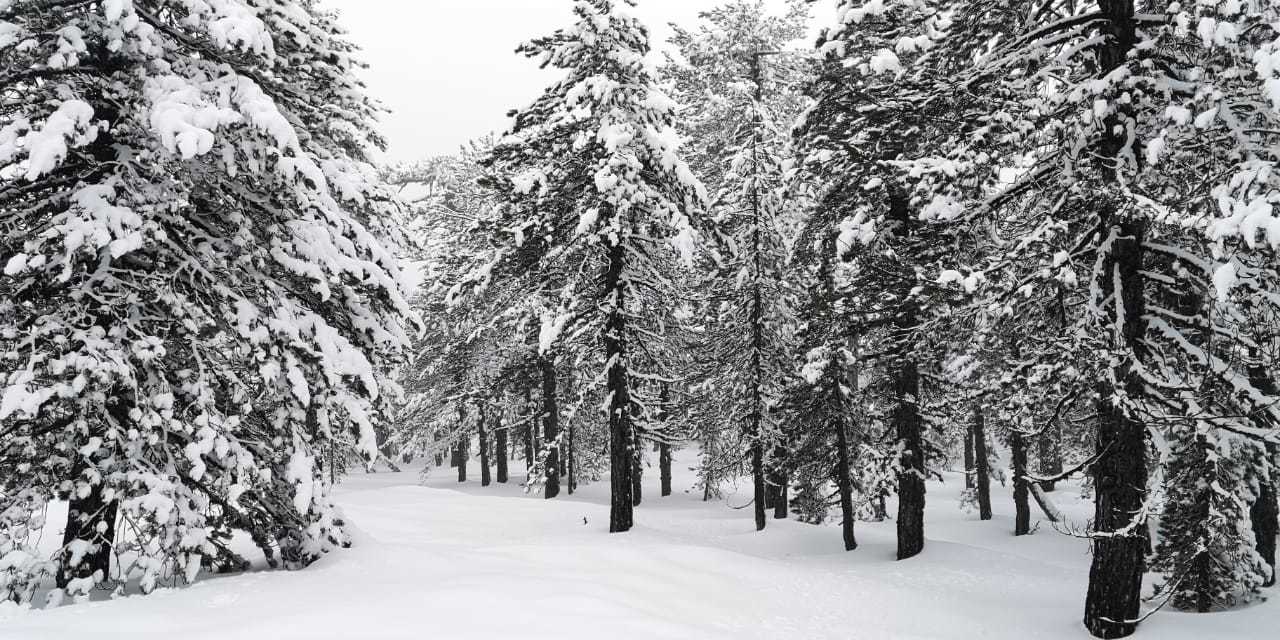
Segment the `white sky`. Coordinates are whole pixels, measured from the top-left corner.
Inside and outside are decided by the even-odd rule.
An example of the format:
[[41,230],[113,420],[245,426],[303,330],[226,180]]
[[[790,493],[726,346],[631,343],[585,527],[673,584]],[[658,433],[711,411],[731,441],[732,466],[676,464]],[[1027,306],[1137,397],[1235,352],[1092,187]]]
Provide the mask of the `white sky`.
[[[571,0],[323,0],[326,5],[339,9],[352,39],[363,49],[362,58],[372,66],[364,75],[371,94],[392,110],[379,127],[390,141],[387,161],[406,161],[455,152],[465,141],[506,128],[508,111],[529,104],[556,76],[539,70],[535,63],[513,53],[518,43],[571,25]],[[722,4],[726,0],[640,0],[634,13],[649,26],[655,47],[671,34],[667,24],[695,25],[698,13]],[[815,12],[819,18],[828,18],[820,9]],[[782,7],[782,0],[767,0]]]

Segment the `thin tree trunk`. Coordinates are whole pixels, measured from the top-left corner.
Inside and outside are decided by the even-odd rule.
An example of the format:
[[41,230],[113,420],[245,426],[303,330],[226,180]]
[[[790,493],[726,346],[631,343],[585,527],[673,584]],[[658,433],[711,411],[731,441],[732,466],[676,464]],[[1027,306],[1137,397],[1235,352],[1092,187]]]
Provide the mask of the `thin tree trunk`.
[[524,406],[525,410],[523,435],[524,457],[527,471],[531,471],[536,458],[534,442],[535,420],[535,413],[531,399],[531,385],[525,387],[524,392]]
[[[1038,446],[1039,470],[1041,475],[1050,477],[1060,475],[1063,471],[1063,463],[1061,455],[1061,423],[1056,419],[1046,427],[1039,437]],[[1053,492],[1057,486],[1055,481],[1040,483],[1041,488],[1047,492]]]
[[559,448],[556,443],[559,432],[558,416],[557,379],[555,361],[549,356],[544,356],[538,359],[542,376],[543,412],[543,430],[547,451],[546,459],[544,465],[545,477],[544,498],[549,499],[557,497],[560,491],[559,456]]
[[664,441],[659,444],[659,457],[661,492],[661,496],[666,497],[672,495],[671,458],[671,449],[669,444]]
[[756,529],[763,530],[766,525],[766,511],[774,497],[767,493],[764,465],[764,404],[763,391],[764,308],[762,286],[763,275],[762,254],[763,245],[760,194],[758,175],[760,163],[759,152],[763,139],[763,124],[760,107],[763,97],[763,82],[761,62],[762,53],[756,52],[752,58],[755,103],[753,107],[752,144],[752,169],[754,173],[751,187],[752,253],[751,307],[748,320],[751,327],[750,413],[747,422],[753,489],[753,507]]
[[971,437],[973,441],[975,460],[975,482],[979,507],[980,520],[986,521],[992,519],[992,511],[990,493],[990,477],[989,458],[985,430],[985,417],[981,407],[975,405]]
[[643,444],[639,430],[633,427],[633,465],[631,478],[632,484],[632,501],[633,506],[639,506],[642,502],[643,450]]
[[495,432],[496,481],[499,483],[508,483],[508,458],[509,454],[508,443],[508,433],[507,428],[503,426],[503,415],[501,409],[496,413]]
[[467,463],[469,456],[469,439],[465,437],[460,440],[456,443],[457,461],[457,476],[459,484],[467,481]]
[[975,464],[973,435],[972,428],[966,427],[963,446],[964,448],[964,462],[965,484],[966,489],[971,490],[975,488]]
[[[849,468],[851,463],[850,448],[846,426],[843,420],[835,420],[833,425],[837,441],[837,465],[834,471],[840,500],[842,534],[845,550],[850,551],[858,548],[854,530],[855,516],[852,498],[852,481]],[[838,388],[835,393],[840,393]]]
[[1030,510],[1027,474],[1028,455],[1027,454],[1026,437],[1015,429],[1010,439],[1012,454],[1014,480],[1013,495],[1015,506],[1015,537],[1030,534]]
[[488,437],[485,424],[486,418],[486,407],[482,404],[477,407],[478,417],[477,428],[481,470],[481,483],[482,487],[486,487],[491,484],[490,461],[490,453]]

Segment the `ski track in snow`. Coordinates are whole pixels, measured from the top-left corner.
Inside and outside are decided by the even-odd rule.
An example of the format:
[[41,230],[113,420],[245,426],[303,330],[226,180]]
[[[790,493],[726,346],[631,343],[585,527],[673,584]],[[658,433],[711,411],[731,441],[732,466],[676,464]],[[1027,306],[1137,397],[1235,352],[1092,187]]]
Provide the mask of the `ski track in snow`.
[[[1080,621],[1089,562],[1087,542],[1060,534],[1043,522],[1033,536],[1013,538],[1009,489],[993,485],[994,521],[982,522],[957,507],[963,476],[946,473],[947,483],[930,482],[925,553],[908,561],[896,562],[893,522],[858,525],[859,550],[843,552],[838,528],[771,519],[765,532],[755,533],[749,509],[729,509],[746,502],[745,485],[725,485],[726,500],[703,503],[698,492],[680,490],[694,483],[689,458],[674,465],[676,494],[659,498],[656,467],[645,473],[645,502],[636,510],[636,527],[631,533],[608,535],[607,481],[584,486],[577,494],[548,501],[522,493],[523,465],[513,460],[510,484],[480,488],[477,462],[472,459],[468,484],[459,485],[451,468],[434,469],[423,485],[416,471],[348,476],[335,491],[352,525],[356,545],[299,572],[259,572],[200,580],[190,587],[40,611],[0,605],[0,640],[85,640],[182,638],[186,640],[523,639],[633,638],[683,640],[813,638],[839,640],[1047,640],[1089,638]],[[1271,601],[1236,611],[1203,615],[1161,611],[1143,625],[1135,638],[1204,640],[1262,638],[1280,627],[1280,605]],[[1071,484],[1051,494],[1071,520],[1082,525],[1093,507]]]

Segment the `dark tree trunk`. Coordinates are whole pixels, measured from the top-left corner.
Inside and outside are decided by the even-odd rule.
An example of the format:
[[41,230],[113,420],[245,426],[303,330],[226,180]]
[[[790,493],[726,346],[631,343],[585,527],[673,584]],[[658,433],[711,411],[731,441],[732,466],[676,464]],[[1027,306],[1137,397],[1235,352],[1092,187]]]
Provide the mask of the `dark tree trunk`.
[[444,459],[442,454],[438,452],[434,453],[434,458],[433,462],[435,467],[440,467],[444,464]]
[[496,480],[499,483],[508,483],[508,458],[509,454],[508,443],[508,431],[503,425],[503,416],[501,410],[496,414],[495,427],[495,436],[496,442],[495,446]]
[[789,479],[784,472],[780,472],[774,477],[775,487],[775,497],[772,505],[775,519],[786,519],[789,514],[789,493],[788,491]]
[[[850,474],[851,455],[847,428],[843,420],[834,420],[833,425],[837,443],[837,463],[834,473],[839,495],[842,533],[845,551],[850,551],[858,548],[854,530],[855,516],[852,498],[852,480]],[[835,393],[840,394],[837,382]]]
[[965,488],[971,490],[975,488],[975,464],[973,435],[972,428],[967,427],[963,438],[964,458]]
[[971,436],[974,445],[975,465],[975,481],[979,510],[980,520],[986,521],[992,519],[992,511],[990,493],[990,477],[989,458],[985,430],[985,417],[981,407],[975,407]]
[[[92,579],[95,585],[110,579],[110,563],[113,552],[119,501],[106,499],[104,480],[97,472],[92,462],[77,452],[73,466],[67,518],[63,538],[63,552],[60,556],[56,582],[59,588],[66,589],[73,580]],[[127,428],[131,403],[118,398],[112,400],[107,408],[108,417],[118,429]],[[71,556],[67,549],[75,540],[88,543],[88,551],[82,555],[77,566],[70,565]],[[76,482],[94,479],[86,496],[80,497]],[[105,428],[100,435],[105,435]]]
[[572,423],[568,426],[567,433],[567,444],[566,453],[568,474],[567,481],[567,486],[568,492],[571,496],[577,489],[575,437],[575,427]]
[[671,449],[669,444],[664,441],[659,443],[659,460],[661,491],[661,496],[664,497],[670,496],[672,492],[671,462]]
[[[751,408],[746,425],[753,485],[753,507],[756,529],[763,530],[766,525],[766,509],[770,507],[773,496],[767,491],[764,464],[764,412],[763,392],[764,308],[762,287],[763,273],[762,255],[763,243],[760,192],[757,182],[753,180],[751,194],[752,238],[752,259],[751,306],[748,319],[751,331],[750,398]],[[752,171],[759,171],[759,160],[758,153],[763,141],[763,120],[759,109],[753,109],[752,140]],[[756,105],[760,104],[763,98],[763,79],[760,53],[751,58]]]
[[[1277,535],[1280,535],[1280,506],[1277,502],[1277,494],[1275,482],[1275,470],[1270,474],[1264,474],[1259,477],[1259,491],[1256,499],[1250,508],[1250,518],[1256,541],[1256,549],[1270,567],[1271,574],[1264,586],[1270,587],[1276,585],[1276,563]],[[1260,362],[1249,366],[1249,380],[1255,388],[1272,397],[1280,395],[1274,380]],[[1275,427],[1262,411],[1255,411],[1253,421],[1255,426],[1261,429],[1270,429]],[[1276,460],[1277,446],[1270,444],[1265,444],[1266,465],[1270,465]]]
[[623,279],[625,249],[619,241],[609,249],[609,263],[605,276],[604,296],[609,309],[604,333],[605,359],[609,364],[606,391],[609,395],[609,413],[611,493],[610,532],[626,532],[632,528],[634,507],[632,494],[633,488],[632,475],[636,454],[626,356],[626,323],[624,307],[627,286]]
[[[1107,639],[1126,637],[1135,631],[1140,610],[1142,578],[1145,570],[1144,559],[1149,542],[1145,523],[1135,526],[1123,535],[1111,535],[1132,525],[1143,504],[1147,481],[1146,436],[1145,425],[1129,416],[1114,401],[1113,389],[1100,382],[1098,390],[1097,452],[1103,457],[1094,465],[1095,503],[1094,531],[1102,535],[1093,539],[1093,554],[1083,622],[1095,637]],[[1142,269],[1142,245],[1145,229],[1140,221],[1126,220],[1120,224],[1119,235],[1104,266],[1104,277],[1117,272],[1121,291],[1116,303],[1123,308],[1118,315],[1126,319],[1121,337],[1135,359],[1141,357],[1141,340],[1146,330],[1142,320],[1145,310]],[[1142,397],[1143,383],[1131,364],[1121,364],[1115,375],[1131,398]],[[1127,9],[1132,13],[1131,1]]]
[[[1064,472],[1061,454],[1061,423],[1056,419],[1046,427],[1039,437],[1038,446],[1039,470],[1041,475],[1049,477],[1056,476]],[[1040,483],[1041,488],[1048,493],[1056,489],[1056,482],[1051,481]]]
[[643,451],[643,442],[640,435],[639,430],[633,427],[634,438],[633,449],[633,465],[631,478],[632,484],[632,501],[633,506],[639,506],[642,502]]
[[469,439],[464,438],[456,444],[458,480],[459,484],[467,481],[467,463],[469,456]]
[[1030,534],[1030,510],[1027,474],[1028,459],[1025,435],[1015,430],[1011,436],[1010,441],[1012,452],[1014,481],[1013,494],[1015,505],[1015,537]]
[[534,464],[536,457],[534,441],[535,424],[536,420],[535,413],[531,399],[531,386],[525,386],[525,392],[524,405],[526,413],[524,417],[525,422],[523,432],[524,457],[527,471],[531,470]]
[[560,491],[559,456],[559,448],[556,443],[559,433],[558,415],[557,378],[554,360],[549,355],[539,358],[542,381],[543,409],[543,432],[547,454],[545,462],[545,477],[544,498],[549,499],[557,497]]
[[898,475],[899,503],[897,525],[898,548],[897,555],[899,560],[910,558],[920,553],[924,547],[925,459],[921,422],[916,403],[919,396],[919,379],[915,362],[909,358],[899,363],[895,375],[895,388],[897,403],[893,416],[896,435],[903,448],[901,464],[902,471]]
[[[758,437],[760,427],[753,427],[753,432],[750,436],[751,440],[750,451],[753,491],[753,508],[757,530],[763,530],[766,525],[766,504],[767,498],[764,473],[763,452],[763,446]],[[758,424],[759,420],[756,415],[752,420]]]
[[478,441],[481,470],[481,483],[482,487],[486,487],[491,484],[490,461],[490,453],[488,437],[485,424],[486,418],[486,411],[485,406],[481,405],[477,408],[478,416],[477,428],[478,432]]

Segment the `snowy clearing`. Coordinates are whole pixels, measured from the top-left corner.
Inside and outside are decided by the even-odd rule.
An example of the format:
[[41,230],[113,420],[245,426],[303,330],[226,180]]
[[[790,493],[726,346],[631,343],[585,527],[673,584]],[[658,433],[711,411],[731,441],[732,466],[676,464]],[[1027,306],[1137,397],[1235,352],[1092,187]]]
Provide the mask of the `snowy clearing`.
[[[859,550],[843,553],[838,528],[772,520],[764,533],[753,532],[749,511],[728,508],[745,502],[727,485],[725,501],[703,503],[698,493],[682,491],[694,478],[677,463],[674,496],[659,498],[656,469],[645,475],[646,497],[631,533],[608,535],[607,482],[591,483],[576,494],[549,501],[522,494],[516,472],[510,485],[481,488],[477,479],[459,486],[450,468],[435,469],[422,487],[416,471],[349,476],[338,486],[339,499],[354,527],[357,546],[331,555],[302,572],[265,572],[203,580],[188,588],[40,611],[0,606],[0,638],[18,640],[92,640],[182,637],[186,640],[346,639],[647,638],[702,640],[794,637],[869,640],[1021,640],[1089,637],[1079,620],[1088,567],[1087,544],[1041,525],[1035,536],[1013,538],[1009,491],[995,486],[995,520],[985,523],[957,508],[962,476],[950,473],[945,484],[929,483],[928,544],[922,556],[896,563],[893,523],[858,525]],[[1273,600],[1243,610],[1205,615],[1161,611],[1144,624],[1137,637],[1163,640],[1261,638],[1264,630],[1280,628],[1280,604]],[[1051,495],[1077,523],[1092,507],[1066,486]]]

